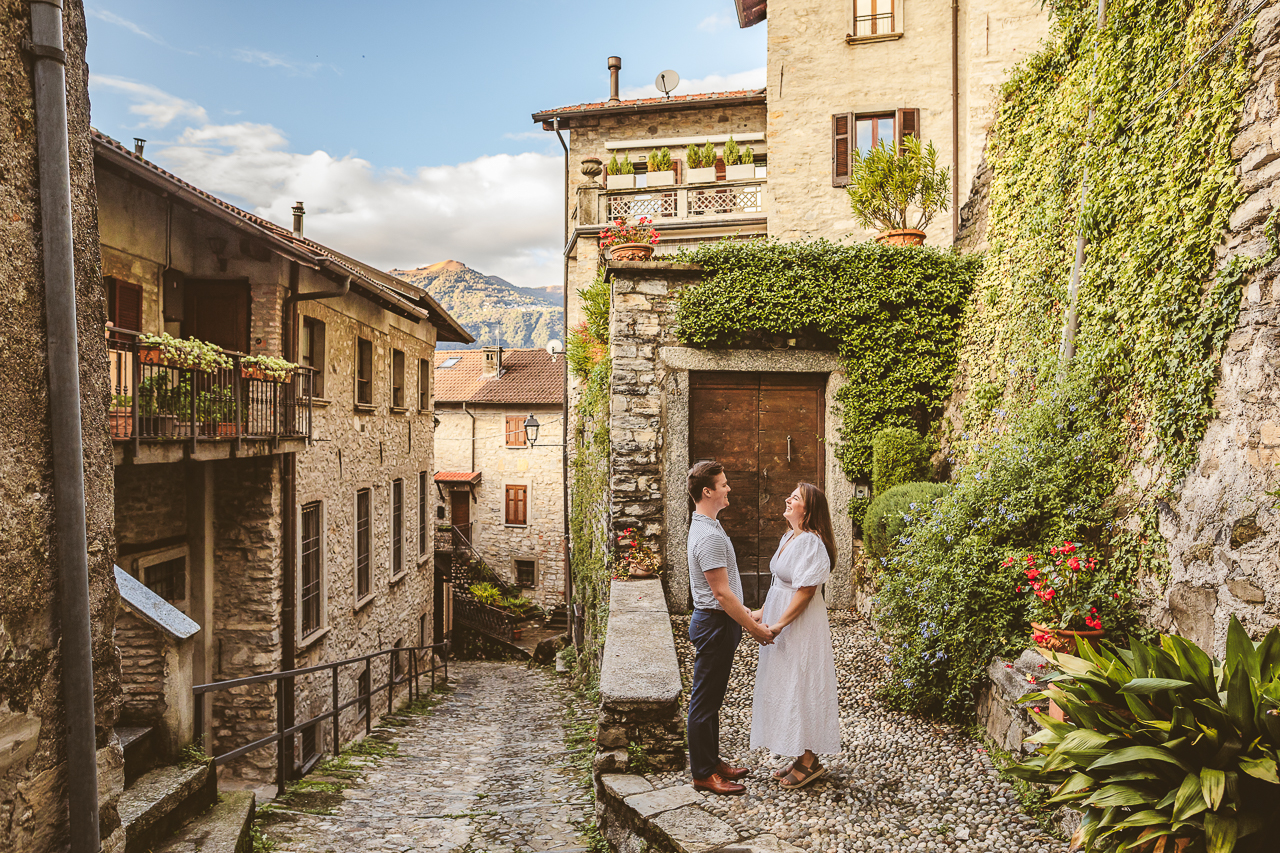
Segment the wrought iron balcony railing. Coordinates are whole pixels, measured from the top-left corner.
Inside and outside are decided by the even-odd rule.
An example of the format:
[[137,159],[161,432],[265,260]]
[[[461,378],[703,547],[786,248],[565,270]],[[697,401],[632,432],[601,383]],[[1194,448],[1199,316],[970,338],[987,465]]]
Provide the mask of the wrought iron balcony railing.
[[137,334],[111,328],[107,340],[112,398],[108,424],[114,441],[219,440],[309,438],[311,434],[311,369],[301,368],[285,382],[272,381],[241,365],[242,353],[226,352],[233,366],[209,371],[168,366],[159,358],[158,350],[139,345]]
[[724,181],[712,183],[609,191],[601,194],[601,218],[606,221],[646,216],[652,218],[657,225],[664,220],[707,221],[728,218],[761,216],[767,213],[766,181],[762,178],[748,181]]

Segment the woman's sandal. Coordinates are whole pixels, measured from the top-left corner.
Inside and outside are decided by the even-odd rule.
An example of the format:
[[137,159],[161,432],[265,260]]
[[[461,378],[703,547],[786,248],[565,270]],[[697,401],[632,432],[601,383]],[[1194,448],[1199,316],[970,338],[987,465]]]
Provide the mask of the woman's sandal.
[[787,777],[792,771],[794,767],[794,762],[789,764],[784,768],[774,771],[771,775],[774,780],[780,781]]
[[[822,776],[827,771],[815,758],[814,763],[808,766],[803,766],[797,761],[779,781],[780,786],[784,789],[791,790],[802,788]],[[792,779],[796,781],[787,782]]]

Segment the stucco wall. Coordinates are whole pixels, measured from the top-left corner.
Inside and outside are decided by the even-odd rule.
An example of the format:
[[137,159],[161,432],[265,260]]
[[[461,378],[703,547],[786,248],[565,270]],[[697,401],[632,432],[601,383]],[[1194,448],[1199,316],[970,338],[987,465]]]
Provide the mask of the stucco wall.
[[[0,849],[43,853],[63,849],[67,842],[66,762],[60,649],[58,556],[62,544],[54,537],[53,456],[49,423],[43,251],[40,229],[38,166],[31,60],[19,51],[30,30],[29,5],[23,0],[0,0],[0,139],[0,207],[5,213],[0,233],[0,358],[5,378],[0,395],[0,539],[6,546],[0,568]],[[83,6],[79,0],[66,0],[64,18],[66,40],[73,240],[81,370],[90,603],[98,757],[100,831],[105,851],[119,848],[124,840],[116,805],[123,784],[123,762],[118,740],[111,734],[120,708],[119,661],[113,641],[117,595],[112,573],[112,464],[106,417],[108,368],[102,331],[105,315],[97,237],[96,203],[90,142]]]

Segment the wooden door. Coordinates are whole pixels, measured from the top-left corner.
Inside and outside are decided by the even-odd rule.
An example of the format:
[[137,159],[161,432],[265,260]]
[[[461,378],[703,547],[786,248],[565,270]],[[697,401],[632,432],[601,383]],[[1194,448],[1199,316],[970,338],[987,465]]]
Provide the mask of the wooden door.
[[465,490],[457,489],[450,491],[451,523],[455,530],[454,535],[455,540],[454,547],[458,547],[462,544],[456,540],[459,532],[471,543],[472,539],[469,511],[470,507],[470,492]]
[[690,462],[714,459],[724,464],[731,489],[729,507],[718,517],[732,541],[743,584],[744,603],[753,608],[762,604],[771,580],[769,561],[788,525],[782,517],[785,499],[801,480],[823,487],[823,447],[825,374],[788,374],[708,372],[690,375]]

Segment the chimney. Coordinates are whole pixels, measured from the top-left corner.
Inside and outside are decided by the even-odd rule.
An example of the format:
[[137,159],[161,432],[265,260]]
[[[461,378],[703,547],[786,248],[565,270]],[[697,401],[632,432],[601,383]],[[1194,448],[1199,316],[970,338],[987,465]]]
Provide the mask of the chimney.
[[134,138],[134,154],[140,157],[143,156],[144,148],[147,139],[139,138]]
[[610,94],[609,103],[619,103],[619,73],[622,66],[622,61],[620,57],[614,56],[608,57],[608,67],[610,71]]
[[302,201],[297,201],[292,209],[293,219],[293,237],[300,239],[303,237],[303,218],[305,214],[304,206]]
[[502,366],[502,346],[489,346],[483,348],[483,358],[482,377],[487,378],[495,378],[501,375]]

